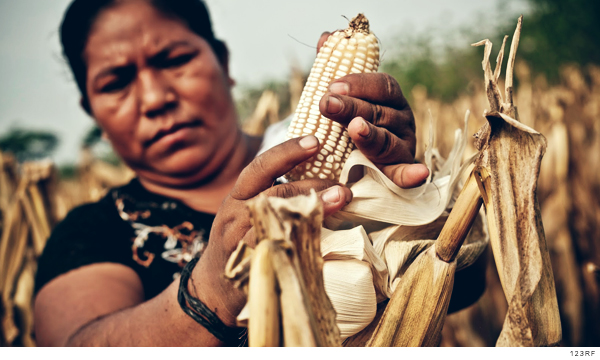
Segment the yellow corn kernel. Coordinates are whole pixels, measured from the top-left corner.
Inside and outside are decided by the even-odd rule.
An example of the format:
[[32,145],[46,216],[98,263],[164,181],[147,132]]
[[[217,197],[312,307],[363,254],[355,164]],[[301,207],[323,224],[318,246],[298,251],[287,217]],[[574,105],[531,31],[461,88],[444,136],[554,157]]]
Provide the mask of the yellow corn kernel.
[[292,170],[285,176],[289,181],[293,181],[314,178],[338,180],[343,166],[354,146],[346,130],[339,124],[321,115],[319,108],[319,103],[322,97],[328,90],[328,86],[332,81],[353,73],[369,73],[377,71],[379,64],[379,45],[376,36],[370,32],[368,19],[362,14],[358,14],[350,23],[347,29],[334,32],[320,50],[314,63],[298,104],[294,117],[288,129],[287,139],[314,134],[319,139],[320,145],[319,152],[314,156]]

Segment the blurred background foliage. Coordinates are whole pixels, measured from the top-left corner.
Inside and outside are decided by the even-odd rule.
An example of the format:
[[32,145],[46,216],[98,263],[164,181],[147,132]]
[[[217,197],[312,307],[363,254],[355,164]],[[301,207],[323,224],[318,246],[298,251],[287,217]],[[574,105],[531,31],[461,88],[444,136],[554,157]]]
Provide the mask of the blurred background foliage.
[[[520,51],[521,58],[528,63],[538,73],[544,74],[552,84],[559,82],[559,70],[562,65],[572,63],[582,66],[600,63],[600,34],[600,2],[593,0],[528,0],[534,11],[525,18],[523,36]],[[502,29],[511,29],[512,24],[508,23]]]
[[32,160],[37,160],[50,157],[60,141],[57,136],[50,132],[35,130],[29,130],[18,128],[14,128],[9,131],[0,137],[0,151],[11,153],[20,162]]
[[[403,32],[382,44],[383,53],[380,71],[389,73],[398,80],[408,99],[412,101],[410,91],[416,84],[426,87],[429,96],[444,101],[452,101],[462,95],[472,95],[475,86],[481,83],[481,61],[483,49],[478,47],[468,47],[469,42],[476,42],[488,36],[495,45],[494,58],[505,34],[512,38],[517,14],[504,13],[502,18],[497,18],[498,14],[487,14],[483,18],[473,19],[473,24],[466,24],[452,31],[444,30],[444,34],[435,33],[435,29],[421,33]],[[565,65],[574,65],[584,67],[589,64],[600,64],[600,18],[600,2],[593,0],[524,0],[529,4],[530,12],[525,14],[523,25],[524,29],[519,47],[519,60],[528,64],[534,78],[538,75],[544,75],[550,86],[560,82],[560,69]],[[282,100],[290,97],[286,78],[266,82],[257,86],[245,86],[241,89],[238,104],[241,120],[249,117],[263,91],[268,90],[274,91]],[[488,20],[493,23],[491,32],[486,29],[480,30]],[[283,116],[289,114],[288,108],[284,105],[279,109]],[[458,36],[461,40],[455,41]]]

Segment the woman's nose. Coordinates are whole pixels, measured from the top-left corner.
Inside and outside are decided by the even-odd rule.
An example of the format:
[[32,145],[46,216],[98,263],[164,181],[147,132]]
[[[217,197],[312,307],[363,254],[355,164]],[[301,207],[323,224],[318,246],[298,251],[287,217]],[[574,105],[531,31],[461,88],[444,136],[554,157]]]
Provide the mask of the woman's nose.
[[176,95],[169,83],[156,71],[149,70],[145,71],[142,71],[138,74],[140,83],[140,110],[143,115],[151,119],[163,115],[176,106]]

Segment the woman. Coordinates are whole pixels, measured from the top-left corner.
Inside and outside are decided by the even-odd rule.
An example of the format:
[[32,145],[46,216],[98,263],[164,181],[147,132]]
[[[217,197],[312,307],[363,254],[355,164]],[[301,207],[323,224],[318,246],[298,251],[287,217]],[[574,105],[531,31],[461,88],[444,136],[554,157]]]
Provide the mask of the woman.
[[[236,341],[235,318],[243,304],[244,295],[220,277],[227,259],[240,240],[255,243],[244,202],[262,192],[272,196],[294,196],[315,189],[320,193],[326,217],[351,201],[351,192],[346,187],[320,180],[310,180],[273,186],[274,180],[314,154],[318,148],[318,140],[311,136],[290,140],[255,158],[262,140],[244,135],[237,126],[237,116],[231,93],[233,82],[228,73],[228,50],[222,42],[214,38],[207,9],[200,0],[75,0],[66,13],[61,28],[61,42],[82,95],[81,105],[95,120],[120,156],[136,172],[136,179],[124,187],[112,191],[98,203],[85,205],[72,211],[53,233],[39,264],[35,308],[37,341],[39,345],[151,345],[155,346],[232,344]],[[354,141],[397,184],[404,187],[416,186],[426,178],[428,171],[423,165],[412,164],[416,142],[413,115],[396,81],[384,74],[349,75],[333,84],[321,103],[321,113],[347,126]],[[188,261],[184,274],[192,275],[182,283],[177,275]],[[197,312],[208,314],[199,320]]]

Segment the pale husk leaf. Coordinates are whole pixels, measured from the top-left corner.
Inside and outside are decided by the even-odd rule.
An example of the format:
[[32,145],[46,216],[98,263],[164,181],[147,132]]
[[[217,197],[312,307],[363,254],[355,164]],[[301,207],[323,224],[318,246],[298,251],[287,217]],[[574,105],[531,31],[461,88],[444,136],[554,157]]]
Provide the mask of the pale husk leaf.
[[326,261],[323,268],[325,289],[332,303],[336,313],[336,322],[340,330],[341,341],[357,333],[369,325],[375,316],[377,308],[376,295],[371,268],[367,262],[351,259],[349,260],[336,260]]

